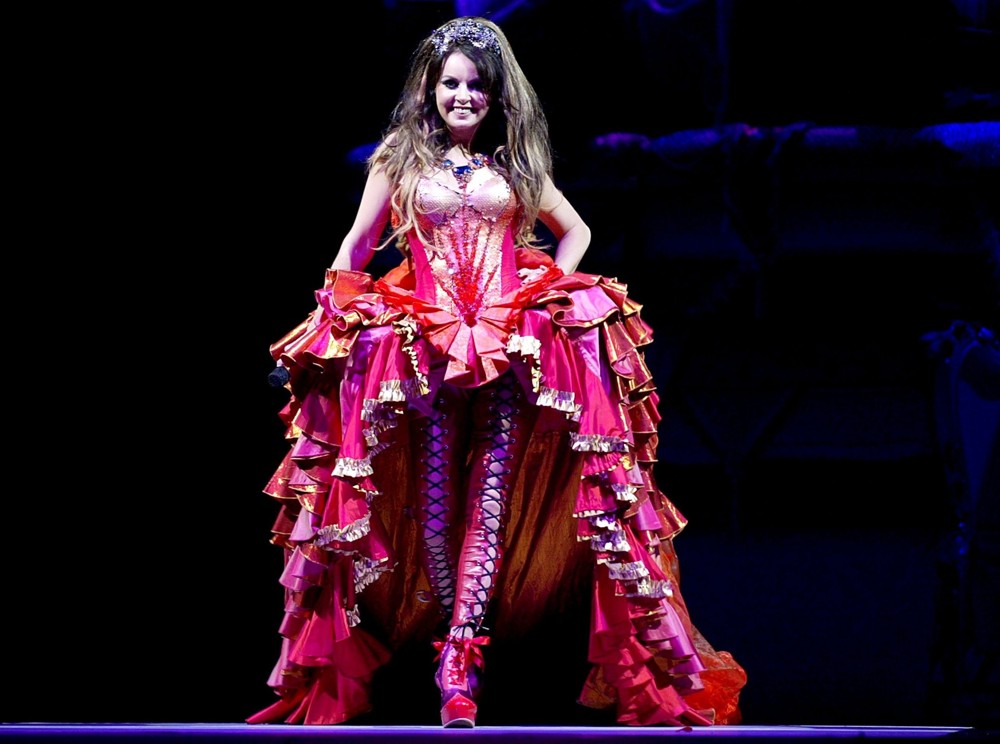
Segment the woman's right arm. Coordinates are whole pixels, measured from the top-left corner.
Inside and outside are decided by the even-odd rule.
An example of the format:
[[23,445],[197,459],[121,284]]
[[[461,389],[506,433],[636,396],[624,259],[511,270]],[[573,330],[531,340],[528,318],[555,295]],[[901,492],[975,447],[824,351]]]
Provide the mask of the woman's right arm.
[[368,175],[356,215],[352,226],[343,240],[330,269],[339,270],[362,271],[368,265],[381,239],[388,220],[391,195],[390,183],[381,167],[374,167]]

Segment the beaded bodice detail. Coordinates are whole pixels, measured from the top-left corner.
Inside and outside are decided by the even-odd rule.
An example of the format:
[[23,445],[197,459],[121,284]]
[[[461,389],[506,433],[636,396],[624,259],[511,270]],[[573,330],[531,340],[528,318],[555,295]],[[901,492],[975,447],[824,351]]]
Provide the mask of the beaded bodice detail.
[[478,166],[443,167],[422,178],[418,186],[417,204],[420,231],[429,241],[428,245],[411,238],[417,273],[418,294],[461,319],[468,326],[475,325],[481,312],[500,298],[510,283],[513,257],[509,228],[516,211],[516,202],[508,181],[485,164]]

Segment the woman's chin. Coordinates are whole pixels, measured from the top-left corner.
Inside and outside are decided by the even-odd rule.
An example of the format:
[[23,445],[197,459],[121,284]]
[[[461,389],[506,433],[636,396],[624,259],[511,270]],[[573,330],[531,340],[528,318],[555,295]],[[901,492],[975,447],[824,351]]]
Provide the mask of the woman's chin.
[[450,117],[447,123],[448,129],[454,139],[471,140],[479,126],[480,120],[476,120]]

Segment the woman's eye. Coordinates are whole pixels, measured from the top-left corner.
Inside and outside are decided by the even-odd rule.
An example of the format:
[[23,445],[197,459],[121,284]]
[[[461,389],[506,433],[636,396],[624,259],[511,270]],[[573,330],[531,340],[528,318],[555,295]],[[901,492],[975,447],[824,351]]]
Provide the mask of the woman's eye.
[[443,81],[443,85],[447,88],[451,89],[455,89],[457,87],[457,83],[453,80],[446,80],[448,81]]

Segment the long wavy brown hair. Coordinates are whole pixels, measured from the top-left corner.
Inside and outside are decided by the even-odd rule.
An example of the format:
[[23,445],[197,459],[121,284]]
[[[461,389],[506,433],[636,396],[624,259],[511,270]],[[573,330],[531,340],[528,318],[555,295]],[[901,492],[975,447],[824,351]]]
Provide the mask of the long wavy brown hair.
[[[367,168],[381,167],[392,184],[392,232],[383,243],[399,242],[408,231],[416,228],[416,195],[419,178],[440,165],[453,143],[437,109],[434,91],[446,59],[454,51],[460,51],[474,63],[488,97],[491,108],[476,134],[475,149],[491,157],[495,168],[507,178],[516,196],[519,212],[514,236],[516,245],[538,245],[535,229],[545,177],[552,175],[552,154],[547,121],[536,93],[516,59],[508,40],[499,27],[485,18],[472,16],[454,19],[443,25],[419,44],[412,56],[411,66],[400,97],[379,145],[368,160]],[[455,24],[473,22],[484,28],[476,43],[463,34],[441,34]],[[490,32],[495,36],[499,53],[490,45],[481,42]]]

